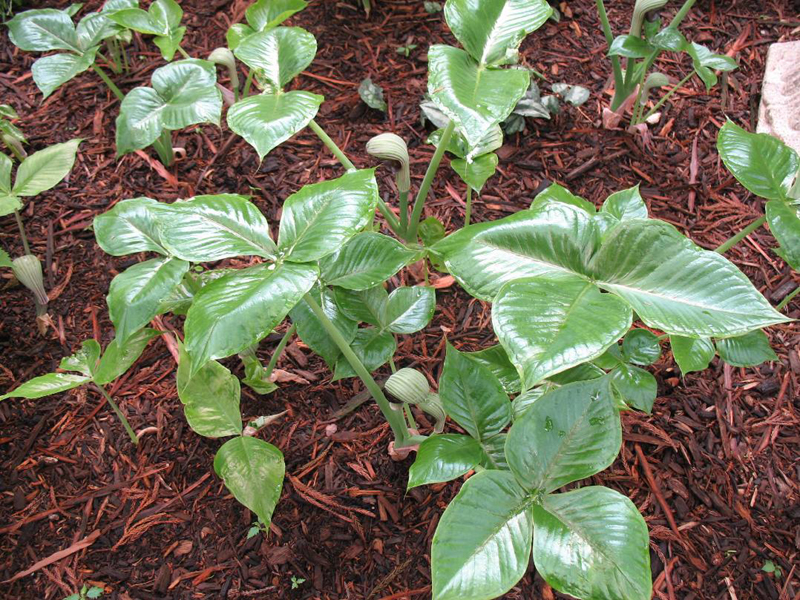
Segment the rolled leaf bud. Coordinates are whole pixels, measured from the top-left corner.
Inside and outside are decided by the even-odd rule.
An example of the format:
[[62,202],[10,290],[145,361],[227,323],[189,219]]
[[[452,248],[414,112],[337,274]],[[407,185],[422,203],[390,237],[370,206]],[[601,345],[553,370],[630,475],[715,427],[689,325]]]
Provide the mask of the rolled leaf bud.
[[38,257],[31,255],[24,255],[13,260],[12,267],[13,272],[18,281],[32,292],[37,303],[43,306],[47,304],[49,300],[44,287],[42,267]]
[[228,70],[231,86],[237,91],[239,87],[239,80],[236,66],[236,62],[233,53],[228,48],[222,47],[217,48],[209,55],[208,60],[216,64],[225,66]]
[[630,34],[640,38],[642,25],[646,15],[650,12],[661,8],[667,4],[669,0],[636,0],[631,21]]
[[413,404],[418,404],[425,401],[430,393],[430,387],[424,374],[412,368],[403,368],[392,374],[385,384],[385,389],[393,396],[404,403]]
[[435,433],[440,433],[443,431],[446,419],[447,416],[441,400],[438,394],[434,393],[429,393],[427,397],[424,401],[418,403],[416,406],[434,418],[436,421],[434,428]]
[[396,178],[397,186],[399,191],[404,193],[409,191],[410,187],[410,162],[406,143],[402,138],[392,133],[384,133],[371,138],[366,145],[366,149],[369,154],[383,160],[392,160],[400,163],[400,168],[397,173]]

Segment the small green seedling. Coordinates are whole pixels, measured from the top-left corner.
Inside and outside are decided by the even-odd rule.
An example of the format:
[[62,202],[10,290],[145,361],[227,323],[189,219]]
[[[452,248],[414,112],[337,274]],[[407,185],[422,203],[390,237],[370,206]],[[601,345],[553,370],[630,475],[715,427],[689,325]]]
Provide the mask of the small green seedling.
[[19,118],[18,114],[11,105],[3,104],[0,107],[0,138],[6,147],[20,162],[24,160],[27,155],[23,147],[27,141],[20,129],[10,122]]
[[[303,578],[299,578],[293,575],[292,574],[291,581],[291,589],[298,589],[303,583],[307,580]],[[368,0],[363,1],[368,2]]]
[[419,46],[416,44],[410,43],[405,45],[396,47],[396,53],[406,57],[410,56],[412,51]]
[[87,586],[85,583],[78,592],[63,599],[66,600],[90,600],[100,598],[104,593],[104,589],[97,586]]
[[783,573],[781,567],[777,566],[774,562],[770,560],[766,560],[762,567],[762,571],[766,573],[771,574],[777,579],[781,578]]
[[263,523],[260,519],[255,520],[251,526],[248,530],[246,537],[248,540],[256,536],[260,533],[262,533],[266,536],[269,531],[269,527]]

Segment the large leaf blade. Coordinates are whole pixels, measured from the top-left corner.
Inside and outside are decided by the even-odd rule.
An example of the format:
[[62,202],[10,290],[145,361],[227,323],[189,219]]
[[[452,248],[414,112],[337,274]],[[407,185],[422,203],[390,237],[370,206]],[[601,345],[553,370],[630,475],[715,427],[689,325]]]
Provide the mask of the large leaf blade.
[[53,9],[39,9],[20,12],[13,18],[5,23],[9,29],[9,36],[12,42],[22,50],[43,52],[53,50],[68,50],[80,53],[80,48],[75,28],[70,17],[65,11]]
[[115,337],[105,350],[93,377],[96,384],[103,385],[110,383],[126,372],[138,359],[151,339],[160,335],[159,331],[151,329],[141,329],[123,342],[119,337]]
[[336,252],[320,260],[321,278],[326,284],[358,291],[369,289],[389,279],[403,267],[419,257],[420,253],[405,246],[393,238],[374,232],[364,232],[355,236]]
[[107,253],[116,256],[152,251],[164,255],[168,253],[164,246],[158,226],[158,214],[157,210],[158,202],[149,198],[142,197],[120,201],[110,210],[95,217],[93,227],[98,245]]
[[467,473],[480,463],[483,453],[480,444],[470,436],[454,434],[432,435],[420,444],[414,463],[410,467],[407,489],[429,484],[450,481]]
[[281,89],[313,61],[317,48],[316,40],[313,35],[299,27],[279,27],[254,33],[244,38],[234,50],[235,56],[249,67],[260,71],[274,87],[276,91]]
[[91,48],[81,55],[77,55],[70,53],[61,53],[42,57],[35,61],[31,69],[33,78],[37,86],[42,91],[44,99],[48,97],[63,84],[90,68],[94,64],[97,48]]
[[52,188],[64,179],[70,172],[74,164],[78,147],[83,139],[77,138],[68,142],[52,145],[27,157],[20,165],[17,171],[14,185],[12,189],[12,194],[18,196],[33,196]]
[[22,384],[12,391],[0,396],[0,400],[17,397],[31,399],[35,399],[48,396],[69,390],[91,381],[91,378],[85,375],[80,375],[69,373],[52,373],[34,378]]

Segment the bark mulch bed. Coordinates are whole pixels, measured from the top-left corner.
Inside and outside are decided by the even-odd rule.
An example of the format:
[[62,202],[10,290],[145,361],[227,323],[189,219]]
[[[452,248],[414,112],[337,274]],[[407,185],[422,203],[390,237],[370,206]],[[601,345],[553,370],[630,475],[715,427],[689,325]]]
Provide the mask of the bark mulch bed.
[[[136,449],[98,393],[82,390],[36,401],[0,402],[0,580],[5,580],[64,549],[74,552],[0,588],[3,598],[62,598],[88,582],[107,587],[110,599],[252,598],[401,599],[430,597],[430,540],[442,512],[461,482],[405,491],[409,460],[394,463],[385,452],[391,433],[372,402],[340,417],[337,412],[363,388],[354,380],[330,384],[327,368],[302,345],[294,342],[278,367],[309,383],[285,383],[268,398],[243,390],[244,417],[287,412],[261,434],[286,454],[287,477],[269,536],[245,537],[254,517],[228,495],[210,468],[218,442],[196,436],[186,426],[174,384],[175,361],[163,341],[156,341],[112,390],[136,430],[147,431]],[[669,352],[654,367],[660,393],[652,415],[625,414],[623,451],[614,466],[594,479],[629,495],[644,514],[650,528],[656,597],[675,599],[787,599],[800,597],[799,415],[800,411],[800,332],[791,323],[768,331],[780,361],[749,370],[718,365],[682,380]],[[734,49],[741,68],[709,94],[693,79],[670,101],[646,151],[627,133],[598,128],[610,69],[593,1],[569,0],[560,23],[549,23],[526,40],[521,56],[550,80],[581,84],[593,90],[592,100],[549,121],[528,120],[527,132],[507,137],[499,169],[475,207],[475,220],[497,219],[527,206],[537,190],[553,180],[598,203],[611,192],[640,182],[653,216],[674,224],[703,247],[713,248],[762,213],[760,205],[722,167],[715,149],[716,132],[727,117],[752,127],[768,44],[798,37],[797,3],[700,0],[683,27],[689,37],[721,53]],[[175,136],[189,156],[168,173],[152,168],[153,153],[114,158],[114,123],[119,103],[90,71],[43,101],[29,74],[34,55],[17,51],[3,33],[0,37],[0,98],[17,109],[32,150],[76,137],[85,138],[69,181],[29,202],[24,215],[35,253],[45,258],[54,328],[39,336],[27,292],[0,279],[0,391],[51,370],[87,336],[107,343],[113,335],[103,299],[111,278],[137,260],[108,257],[94,244],[91,219],[121,199],[143,195],[163,200],[224,191],[251,194],[273,224],[283,199],[303,185],[342,172],[312,133],[302,132],[258,163],[255,152],[239,138],[226,148],[227,128],[193,127]],[[311,31],[320,42],[316,61],[294,84],[327,96],[318,120],[361,167],[371,164],[362,148],[371,135],[390,129],[409,140],[417,186],[431,153],[417,107],[426,86],[425,51],[429,43],[453,42],[440,14],[428,15],[417,0],[377,0],[368,20],[355,0],[317,1],[290,21]],[[492,343],[489,308],[439,277],[439,308],[430,327],[400,343],[398,364],[422,368],[437,380],[446,336],[457,346],[472,350]],[[771,250],[774,240],[762,228],[728,254],[775,304],[798,284],[798,278]],[[184,0],[187,51],[200,58],[224,42],[225,29],[244,15],[244,0]],[[463,221],[463,186],[449,168],[443,167],[426,210],[456,229]],[[135,38],[131,73],[115,79],[124,91],[148,81],[152,70],[163,64],[151,41]],[[385,116],[362,105],[356,86],[367,75],[384,88],[390,109]],[[559,598],[532,570],[507,598]],[[20,252],[13,218],[0,223],[0,243],[14,255]],[[621,33],[632,2],[612,3],[610,16]],[[663,60],[660,67],[674,78],[684,75],[687,61]],[[394,50],[409,43],[418,45],[407,58]],[[800,301],[786,308],[791,317],[800,317]],[[181,330],[172,316],[163,318],[165,328]],[[268,357],[278,335],[261,344]],[[388,186],[391,174],[380,170],[381,185]],[[67,3],[55,0],[34,4],[65,7]],[[770,560],[777,572],[761,570]]]

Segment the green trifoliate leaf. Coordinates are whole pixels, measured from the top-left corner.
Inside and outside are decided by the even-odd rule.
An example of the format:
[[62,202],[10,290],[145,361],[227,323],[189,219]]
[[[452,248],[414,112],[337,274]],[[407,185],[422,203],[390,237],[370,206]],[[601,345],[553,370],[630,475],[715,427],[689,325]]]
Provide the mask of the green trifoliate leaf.
[[453,159],[450,164],[463,181],[469,185],[475,192],[480,192],[483,186],[490,177],[494,175],[499,161],[498,156],[494,153],[489,153],[476,157],[471,163],[464,159]]
[[[367,328],[365,329],[358,329],[351,345],[352,350],[369,371],[374,371],[391,359],[396,349],[396,342],[394,336],[390,333],[382,331],[376,328]],[[344,357],[340,356],[335,365],[333,381],[356,376],[355,372],[350,364]]]
[[572,383],[551,391],[535,401],[511,427],[506,442],[506,455],[511,470],[526,489],[535,494],[551,492],[569,483],[590,477],[608,467],[615,459],[621,447],[622,439],[620,420],[612,400],[608,381],[603,378],[590,381]]
[[384,92],[381,86],[373,82],[370,78],[365,78],[360,84],[358,88],[358,92],[361,99],[368,107],[385,112],[386,112],[388,107],[384,98]]
[[108,13],[108,17],[119,25],[142,33],[156,36],[154,41],[160,49],[165,60],[171,61],[185,32],[185,27],[180,26],[183,12],[178,3],[173,0],[155,0],[147,11],[137,8],[128,8]]
[[648,330],[640,328],[636,328],[627,333],[623,341],[622,351],[625,359],[629,362],[639,365],[647,366],[654,363],[660,358],[661,354],[660,342],[657,336]]
[[197,293],[188,314],[184,327],[187,351],[192,358],[193,368],[199,368],[209,360],[226,357],[240,352],[268,335],[311,288],[317,280],[318,272],[316,265],[284,263],[280,265],[259,265],[230,273],[208,284]]
[[755,330],[744,335],[716,340],[716,347],[720,357],[724,362],[737,367],[753,367],[768,361],[775,361],[779,359],[770,346],[768,337],[762,330]]
[[305,186],[284,201],[278,240],[279,251],[286,260],[297,262],[315,261],[335,252],[348,240],[365,227],[373,215],[379,196],[373,168],[348,173],[339,178]]
[[268,528],[276,505],[280,497],[285,471],[283,455],[279,449],[269,443],[253,437],[239,436],[228,441],[219,449],[214,460],[214,470],[223,480],[227,488],[241,504],[252,510],[263,524]]
[[694,371],[701,371],[707,368],[715,354],[715,347],[709,338],[692,338],[673,335],[669,338],[674,357],[680,369],[683,376]]
[[586,260],[594,253],[599,245],[599,236],[591,216],[584,210],[557,201],[496,221],[471,225],[460,230],[437,243],[432,251],[443,259],[448,269],[470,294],[485,301],[492,301],[505,282],[546,273],[568,271],[576,273],[584,273]]
[[411,334],[423,329],[431,321],[435,308],[435,290],[431,287],[414,286],[416,287],[400,287],[396,289],[389,295],[388,302],[381,325],[383,329],[399,334]]
[[654,376],[647,371],[636,366],[625,364],[620,364],[608,374],[614,390],[626,405],[645,412],[650,413],[657,395],[657,382]]
[[12,213],[16,210],[20,210],[22,208],[22,204],[20,200],[14,196],[0,192],[0,216],[4,216]]
[[53,9],[38,9],[18,13],[15,17],[5,23],[9,29],[9,37],[13,44],[25,51],[32,51],[69,50],[77,53],[81,52],[75,28],[69,15],[64,11]]
[[219,125],[223,97],[216,86],[216,72],[214,64],[204,60],[188,59],[169,64],[154,71],[151,81],[153,87],[137,87],[130,91],[122,101],[116,123],[117,152],[119,156],[151,145],[164,129],[171,130],[183,129],[193,124],[207,122]]
[[500,382],[507,394],[515,394],[520,392],[521,386],[520,377],[519,373],[510,360],[506,351],[499,344],[480,351],[463,353],[465,356],[480,363],[488,368]]
[[499,341],[522,374],[526,389],[534,386],[544,378],[600,356],[628,330],[632,321],[632,314],[629,306],[619,298],[608,294],[602,294],[595,284],[573,275],[551,273],[533,278],[522,279],[508,283],[498,293],[492,311],[493,326]]
[[649,600],[652,592],[648,532],[646,524],[633,503],[625,496],[605,487],[591,486],[565,493],[545,495],[541,505],[534,505],[534,530],[533,557],[537,570],[549,585],[560,592],[583,598],[616,598],[628,600]]
[[242,434],[242,422],[240,410],[240,384],[238,378],[216,361],[209,361],[197,370],[192,368],[191,359],[182,345],[177,375],[177,387],[179,397],[184,406],[185,417],[193,431],[205,437],[215,438]]
[[447,23],[452,32],[462,45],[476,61],[482,65],[494,65],[506,63],[516,58],[519,45],[526,36],[543,25],[554,11],[545,0],[448,0],[445,6],[445,15]]
[[249,67],[258,70],[277,91],[281,89],[308,66],[313,60],[316,53],[317,46],[315,37],[303,29],[296,27],[278,27],[278,28],[257,32],[243,39],[234,50],[235,56]]
[[575,206],[583,210],[592,215],[596,213],[595,205],[585,199],[573,194],[559,184],[553,183],[535,197],[530,208],[535,208],[551,202],[559,202]]
[[714,54],[706,47],[696,43],[691,42],[684,48],[691,57],[696,72],[703,82],[708,90],[716,84],[718,79],[714,71],[730,71],[735,70],[738,66],[735,60],[725,55]]
[[152,251],[164,255],[169,254],[161,239],[161,235],[157,225],[158,215],[157,209],[159,202],[149,198],[141,197],[121,201],[110,210],[94,218],[93,227],[98,245],[107,253],[116,256]]
[[385,314],[388,303],[388,294],[382,286],[377,286],[363,291],[353,291],[337,287],[333,288],[335,301],[337,305],[349,319],[359,322],[364,322],[381,327],[385,320]]
[[631,188],[614,193],[607,197],[600,209],[602,213],[607,213],[613,216],[620,221],[628,219],[648,219],[648,209],[643,199],[640,194],[638,184]]
[[291,91],[276,95],[260,95],[248,97],[237,102],[228,110],[227,121],[231,130],[244,138],[249,144],[255,148],[261,161],[273,149],[303,129],[316,115],[324,97],[305,91]]
[[151,329],[141,329],[122,342],[119,337],[115,337],[105,350],[94,375],[94,381],[100,385],[111,383],[127,371],[138,359],[151,339],[159,335],[159,331]]
[[82,341],[81,348],[75,354],[65,357],[60,361],[59,368],[68,371],[77,371],[90,378],[97,368],[101,352],[101,348],[98,342],[93,339]]
[[189,267],[189,263],[175,258],[156,258],[132,266],[112,279],[107,298],[110,317],[115,326],[118,338],[124,342],[131,335],[143,327],[158,314],[161,304],[181,282]]
[[307,4],[304,0],[258,0],[247,8],[245,15],[247,21],[251,28],[256,31],[261,31],[268,28],[275,27],[296,13],[306,8]]
[[462,487],[459,493],[443,513],[432,542],[431,558],[433,600],[460,600],[466,598],[495,598],[504,594],[522,577],[529,567],[533,527],[532,500],[511,473],[489,470],[471,477]]
[[776,200],[771,200],[766,203],[766,214],[771,232],[780,244],[780,248],[774,251],[789,264],[794,270],[800,270],[800,205],[793,205]]
[[241,255],[255,255],[271,260],[276,259],[277,247],[270,237],[268,223],[257,207],[244,196],[232,194],[220,194],[199,196],[170,204],[159,204],[155,208],[160,215],[158,222],[163,243],[172,255],[191,262],[208,262]]
[[649,40],[658,49],[677,52],[683,51],[688,47],[688,42],[681,32],[675,27],[670,26],[663,29]]
[[68,142],[52,145],[27,157],[18,167],[14,185],[10,193],[16,196],[34,196],[53,187],[63,180],[70,172],[75,161],[77,149],[82,140],[77,138]]
[[614,39],[609,48],[608,53],[609,56],[620,56],[630,58],[646,58],[654,49],[646,40],[634,35],[621,35]]
[[738,335],[756,328],[787,321],[786,317],[775,311],[741,271],[717,253],[699,248],[667,223],[649,219],[623,221],[608,233],[600,249],[591,260],[590,272],[601,287],[620,296],[630,304],[644,323],[651,327],[675,334],[693,337]]
[[471,437],[465,435],[451,434],[430,436],[420,445],[414,462],[410,468],[407,489],[434,483],[450,481],[467,473],[480,463],[483,453],[478,442]]
[[384,282],[406,265],[420,258],[420,253],[407,247],[390,237],[374,232],[364,232],[355,236],[336,252],[320,260],[321,279],[327,284],[354,290],[365,290]]
[[448,343],[445,362],[439,384],[439,394],[448,415],[474,438],[480,441],[493,437],[503,430],[511,419],[511,404],[500,382],[487,367],[463,354]]
[[726,167],[743,186],[756,195],[772,200],[785,200],[800,166],[800,158],[796,152],[778,139],[770,135],[749,133],[729,120],[720,130],[717,141],[717,149]]
[[46,56],[35,61],[31,69],[34,81],[43,94],[45,99],[62,85],[76,76],[91,67],[95,60],[97,47],[88,50],[82,55],[63,53]]
[[[332,371],[335,366],[337,359],[342,355],[338,346],[328,334],[322,324],[309,306],[304,298],[289,313],[293,323],[297,325],[297,334],[304,343],[323,359]],[[357,329],[357,323],[346,316],[335,302],[332,292],[326,288],[320,293],[319,287],[315,287],[310,293],[349,345],[355,337]]]
[[17,397],[35,399],[48,396],[75,388],[92,380],[90,377],[82,375],[59,373],[50,373],[30,380],[5,395],[0,396],[0,400]]
[[527,71],[516,69],[497,69],[489,67],[480,67],[465,51],[445,45],[432,45],[428,55],[429,65],[428,92],[436,106],[450,119],[455,122],[457,131],[463,134],[474,156],[474,150],[485,136],[497,125],[508,117],[528,87],[530,76]]

